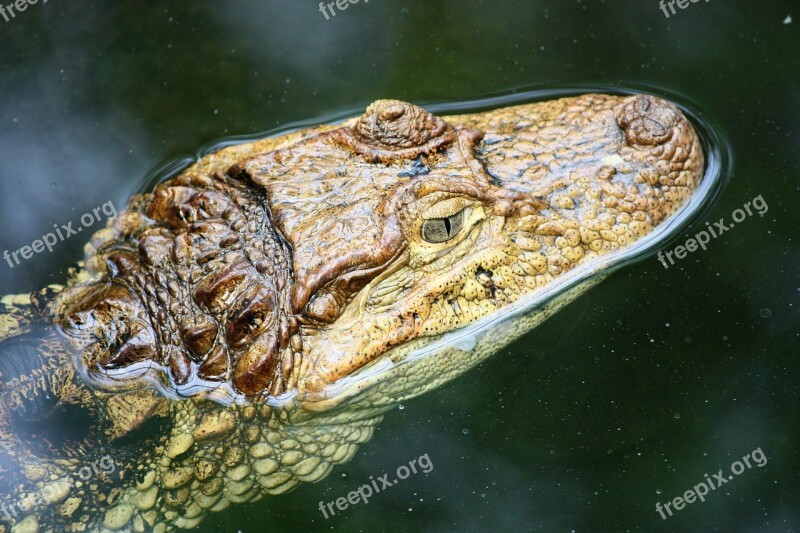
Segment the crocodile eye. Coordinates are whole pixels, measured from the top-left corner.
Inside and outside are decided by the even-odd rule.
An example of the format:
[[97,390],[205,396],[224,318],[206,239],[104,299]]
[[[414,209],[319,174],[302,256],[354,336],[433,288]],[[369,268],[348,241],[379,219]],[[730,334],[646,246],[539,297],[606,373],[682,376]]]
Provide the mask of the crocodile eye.
[[460,232],[463,227],[464,219],[464,208],[461,211],[447,218],[438,218],[425,220],[422,226],[422,238],[428,242],[436,244],[446,242],[454,238]]

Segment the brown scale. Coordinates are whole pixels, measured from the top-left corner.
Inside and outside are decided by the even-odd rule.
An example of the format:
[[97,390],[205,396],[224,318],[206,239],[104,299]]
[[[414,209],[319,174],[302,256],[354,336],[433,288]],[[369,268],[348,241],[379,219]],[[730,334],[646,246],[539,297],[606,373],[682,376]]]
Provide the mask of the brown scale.
[[[399,221],[391,215],[410,192],[394,191],[397,175],[386,172],[385,185],[388,197],[374,206],[374,164],[404,164],[422,157],[435,161],[444,174],[452,154],[469,152],[483,134],[471,128],[455,129],[440,118],[407,103],[384,99],[371,105],[353,127],[342,127],[301,141],[288,148],[250,157],[223,173],[203,176],[182,175],[157,187],[154,192],[132,202],[130,211],[122,213],[124,232],[101,250],[107,268],[101,280],[90,286],[67,289],[55,309],[61,331],[81,355],[87,376],[105,385],[139,379],[154,362],[163,386],[182,386],[194,379],[212,383],[226,382],[249,397],[265,393],[277,395],[294,386],[303,354],[301,324],[314,327],[335,321],[352,297],[405,250]],[[385,213],[386,220],[367,233],[360,226],[309,226],[303,203],[310,195],[293,193],[309,185],[288,175],[309,170],[305,165],[315,169],[351,165],[367,177],[361,181],[355,178],[353,195],[341,199],[339,221],[354,221]],[[456,142],[462,150],[439,155]],[[280,186],[274,187],[271,180],[279,179]]]
[[[440,152],[457,142],[471,152],[472,147],[482,136],[482,132],[469,128],[456,130],[440,118],[410,104],[393,100],[380,100],[371,105],[352,128],[340,128],[311,137],[288,148],[258,155],[233,166],[228,173],[244,181],[264,188],[270,200],[274,224],[292,247],[295,284],[292,293],[292,310],[314,324],[329,324],[336,320],[352,297],[404,251],[404,241],[397,216],[397,204],[405,200],[409,193],[402,185],[398,190],[398,175],[394,172],[376,172],[375,164],[390,165],[424,158],[436,159],[438,168],[445,172],[454,151],[440,157]],[[326,190],[324,199],[308,195],[307,175],[323,175],[325,169],[347,178],[333,185],[349,194],[335,198],[335,191]],[[307,213],[313,209],[312,203],[325,202],[335,214],[319,223],[309,224]],[[354,224],[348,227],[330,221],[369,221],[364,225]],[[387,195],[379,201],[381,191]]]
[[90,289],[70,289],[66,297],[72,300],[58,320],[62,331],[84,355],[82,359],[90,378],[125,378],[127,367],[150,360],[169,372],[169,378],[177,385],[186,384],[192,377],[209,382],[229,381],[239,391],[251,396],[269,389],[277,381],[283,381],[290,370],[278,367],[294,362],[280,354],[290,343],[287,324],[288,298],[281,294],[290,290],[289,251],[274,231],[257,193],[225,176],[216,176],[210,181],[211,189],[199,190],[178,179],[159,186],[142,208],[148,224],[131,233],[130,238],[114,244],[106,254],[107,278]]

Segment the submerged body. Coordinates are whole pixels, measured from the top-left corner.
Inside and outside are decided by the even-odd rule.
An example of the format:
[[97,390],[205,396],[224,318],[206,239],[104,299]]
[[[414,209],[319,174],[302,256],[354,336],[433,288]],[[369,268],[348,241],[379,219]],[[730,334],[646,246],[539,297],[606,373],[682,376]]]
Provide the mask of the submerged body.
[[[20,530],[166,530],[197,525],[207,512],[289,490],[301,482],[322,479],[334,465],[349,460],[389,407],[455,377],[537,324],[585,289],[591,281],[560,291],[545,304],[497,325],[488,335],[466,337],[434,349],[442,336],[494,321],[562,282],[575,268],[606,268],[605,256],[627,248],[679,211],[701,180],[704,164],[702,147],[691,125],[673,105],[652,96],[588,95],[441,119],[407,103],[379,100],[357,119],[227,148],[203,158],[178,177],[139,197],[90,243],[86,265],[67,284],[25,297],[7,297],[0,312],[0,395],[0,483],[16,507],[0,519]],[[75,474],[90,463],[113,465],[85,479]],[[59,438],[43,438],[58,423],[70,425]]]

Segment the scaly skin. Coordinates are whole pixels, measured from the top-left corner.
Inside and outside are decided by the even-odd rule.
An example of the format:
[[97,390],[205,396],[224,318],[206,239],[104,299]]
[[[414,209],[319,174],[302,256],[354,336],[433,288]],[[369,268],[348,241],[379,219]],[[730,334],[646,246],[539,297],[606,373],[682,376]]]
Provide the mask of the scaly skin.
[[[609,253],[625,250],[679,210],[700,182],[704,165],[702,147],[690,124],[673,105],[652,96],[583,96],[440,119],[407,103],[377,101],[358,119],[223,149],[200,160],[178,177],[139,197],[87,246],[87,260],[68,282],[27,296],[5,297],[0,314],[0,478],[10,512],[0,516],[13,531],[60,530],[168,530],[194,527],[207,513],[323,478],[333,466],[349,460],[389,408],[454,378],[535,326],[603,277]],[[108,455],[114,471],[96,471],[87,481],[77,474]],[[564,281],[582,267],[596,276],[568,289]],[[463,337],[447,345],[441,338],[455,332]]]

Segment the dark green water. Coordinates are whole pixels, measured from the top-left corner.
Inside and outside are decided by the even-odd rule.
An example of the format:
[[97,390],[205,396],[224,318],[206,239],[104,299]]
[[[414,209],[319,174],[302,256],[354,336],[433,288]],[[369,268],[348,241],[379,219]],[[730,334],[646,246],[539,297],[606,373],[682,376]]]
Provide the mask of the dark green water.
[[[422,104],[461,100],[542,85],[607,84],[661,88],[694,104],[726,134],[735,166],[717,200],[669,249],[760,195],[770,208],[763,217],[753,216],[668,270],[652,257],[618,272],[538,329],[463,377],[390,413],[370,443],[322,482],[210,516],[200,526],[201,531],[517,531],[650,531],[654,530],[793,531],[800,529],[800,507],[799,264],[800,1],[715,0],[693,4],[667,19],[655,0],[601,1],[378,1],[356,4],[327,22],[313,1],[105,2],[50,0],[0,25],[0,249],[14,250],[109,200],[120,208],[152,167],[220,137],[270,130],[292,122],[359,109],[378,98],[399,98]],[[77,236],[15,268],[0,264],[0,294],[27,291],[64,280],[66,268],[80,257],[84,240]],[[333,500],[425,453],[434,467],[326,521],[317,503]],[[767,458],[766,466],[751,469],[664,521],[655,509],[759,447]]]

